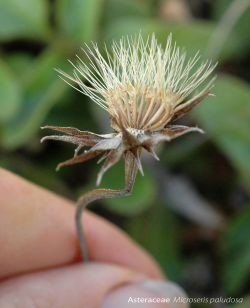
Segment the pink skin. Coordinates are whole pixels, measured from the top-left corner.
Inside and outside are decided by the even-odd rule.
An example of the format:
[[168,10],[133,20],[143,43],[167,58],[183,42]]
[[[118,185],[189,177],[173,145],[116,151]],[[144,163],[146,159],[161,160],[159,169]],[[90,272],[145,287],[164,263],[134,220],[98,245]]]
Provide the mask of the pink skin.
[[[80,251],[75,226],[75,208],[72,202],[54,194],[23,179],[5,170],[0,169],[0,276],[1,280],[0,287],[0,299],[11,300],[14,304],[16,300],[23,307],[49,307],[49,303],[58,302],[52,307],[98,307],[101,300],[109,291],[118,286],[128,282],[143,278],[164,279],[164,275],[152,257],[128,237],[124,232],[105,220],[87,211],[83,215],[85,233],[92,262],[85,264],[81,263]],[[27,306],[27,301],[31,302],[34,306]]]

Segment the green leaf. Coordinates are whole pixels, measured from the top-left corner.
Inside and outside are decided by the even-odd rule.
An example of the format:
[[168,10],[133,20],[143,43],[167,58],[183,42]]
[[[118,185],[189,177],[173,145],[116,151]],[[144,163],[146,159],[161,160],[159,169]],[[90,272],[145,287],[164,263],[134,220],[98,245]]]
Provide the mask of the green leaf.
[[[106,29],[104,38],[107,45],[111,45],[114,38],[117,42],[123,35],[133,35],[138,34],[140,30],[144,39],[145,39],[154,32],[158,40],[164,47],[166,44],[169,34],[172,33],[174,42],[176,41],[178,46],[184,47],[187,52],[187,57],[194,56],[199,50],[201,55],[204,55],[208,44],[215,27],[215,23],[196,20],[191,22],[181,23],[173,23],[161,22],[154,19],[144,18],[124,18],[120,20],[112,22]],[[231,37],[231,39],[224,47],[219,59],[221,62],[226,60],[234,54],[237,48],[234,43],[235,37]]]
[[79,42],[84,42],[93,40],[96,36],[96,34],[102,8],[102,0],[56,0],[56,20],[58,24],[59,28],[63,34],[70,38]]
[[249,277],[250,269],[250,245],[249,241],[250,225],[250,205],[248,205],[238,216],[234,218],[228,226],[227,230],[224,236],[222,237],[221,242],[223,260],[222,273],[222,281],[224,290],[226,294],[234,296],[240,293],[244,285],[247,281]]
[[4,61],[0,60],[0,91],[1,95],[0,104],[0,122],[4,123],[10,120],[16,115],[19,110],[21,101],[21,91],[20,86],[18,82],[12,72],[8,66]]
[[24,95],[21,109],[16,117],[9,123],[4,128],[2,136],[2,143],[4,147],[13,149],[21,146],[29,142],[37,133],[45,117],[49,111],[64,93],[69,86],[60,79],[54,69],[59,67],[63,69],[67,62],[67,57],[65,49],[58,45],[51,47],[47,50],[39,57],[34,62],[32,66],[26,75],[24,82]]
[[7,40],[16,39],[24,37],[28,37],[37,39],[42,38],[46,38],[50,35],[49,22],[49,8],[48,1],[40,0],[10,0],[6,1],[4,0],[0,0],[0,40]]
[[249,102],[250,92],[250,88],[247,83],[235,77],[220,74],[215,82],[215,88],[211,91],[217,96],[208,99],[195,108],[193,112],[197,115],[202,127],[211,139],[215,141],[224,154],[230,160],[232,164],[238,172],[249,191],[250,191],[250,166],[249,162],[250,152],[250,106]]

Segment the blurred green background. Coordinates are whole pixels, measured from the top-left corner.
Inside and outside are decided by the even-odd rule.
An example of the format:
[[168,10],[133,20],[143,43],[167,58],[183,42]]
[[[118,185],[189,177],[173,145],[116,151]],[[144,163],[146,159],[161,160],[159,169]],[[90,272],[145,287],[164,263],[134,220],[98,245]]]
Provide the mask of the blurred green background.
[[[206,131],[205,135],[191,133],[157,148],[157,153],[161,160],[157,162],[147,154],[143,155],[144,178],[138,173],[133,193],[130,197],[102,200],[91,205],[90,209],[112,221],[123,229],[155,256],[170,279],[182,285],[191,297],[244,297],[244,302],[238,306],[227,304],[223,307],[250,307],[250,85],[250,1],[214,0],[161,0],[0,0],[0,166],[21,175],[29,180],[74,200],[84,192],[95,188],[95,181],[100,165],[96,165],[97,159],[78,165],[63,168],[55,173],[56,164],[74,156],[74,145],[49,140],[40,145],[40,138],[54,132],[39,130],[42,125],[70,126],[99,133],[110,133],[108,114],[88,99],[64,83],[53,68],[59,68],[72,75],[72,67],[67,59],[74,61],[76,53],[86,62],[85,53],[79,48],[96,41],[100,49],[104,53],[104,41],[109,49],[114,39],[119,40],[122,35],[133,35],[140,31],[145,38],[153,32],[164,47],[170,31],[179,46],[185,47],[189,59],[199,50],[204,59],[218,60],[217,77],[213,91],[216,97],[206,99],[189,114],[182,118],[179,124],[199,126]],[[105,174],[101,187],[114,188],[124,188],[124,164],[122,160]],[[195,304],[191,307],[208,307],[207,304]],[[221,307],[218,303],[209,307]]]

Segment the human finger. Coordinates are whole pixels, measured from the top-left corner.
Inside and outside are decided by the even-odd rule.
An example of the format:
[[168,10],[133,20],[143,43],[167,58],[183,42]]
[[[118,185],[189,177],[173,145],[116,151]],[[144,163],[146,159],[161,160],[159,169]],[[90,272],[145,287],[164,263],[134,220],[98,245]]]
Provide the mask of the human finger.
[[[0,248],[1,252],[0,257],[0,277],[4,278],[9,276],[31,271],[73,263],[80,260],[80,251],[75,226],[75,208],[73,203],[25,180],[5,170],[0,169]],[[107,262],[122,265],[144,273],[153,278],[162,278],[163,274],[156,263],[148,253],[135,243],[122,231],[110,223],[96,215],[86,212],[83,216],[83,223],[91,259],[96,261]]]
[[181,303],[175,303],[174,297],[186,296],[184,291],[175,284],[167,282],[152,280],[151,281],[143,280],[143,276],[129,269],[108,264],[91,262],[87,264],[77,264],[61,268],[47,270],[16,277],[5,281],[0,284],[0,308],[10,307],[49,308],[47,307],[60,308],[66,308],[70,307],[75,308],[98,308],[124,308],[131,307],[132,302],[134,307],[140,307],[143,299],[143,308],[162,308],[166,307],[171,308],[185,308],[188,306]]

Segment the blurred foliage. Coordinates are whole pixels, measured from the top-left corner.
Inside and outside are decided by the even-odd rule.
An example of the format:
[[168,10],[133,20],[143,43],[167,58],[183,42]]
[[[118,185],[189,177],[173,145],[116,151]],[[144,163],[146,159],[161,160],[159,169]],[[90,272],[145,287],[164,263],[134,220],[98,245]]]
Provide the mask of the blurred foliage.
[[250,226],[249,222],[250,218],[250,208],[249,203],[239,214],[230,221],[227,227],[226,231],[221,240],[221,246],[223,250],[223,253],[226,257],[223,264],[223,286],[225,290],[226,294],[230,294],[236,296],[239,292],[244,284],[247,280],[250,270],[250,241],[249,243]]
[[[233,33],[237,36],[237,49],[236,51],[239,58],[243,56],[245,53],[249,52],[249,47],[250,41],[249,43],[250,29],[249,24],[250,14],[250,10],[249,3],[247,0],[243,1],[234,2],[236,3],[238,7],[238,3],[240,2],[239,7],[241,6],[245,6],[246,7],[242,15],[235,25],[233,29]],[[233,2],[233,0],[222,0],[220,1],[215,1],[214,4],[214,8],[212,13],[215,20],[218,21],[221,19],[224,13]]]
[[[94,188],[98,167],[95,159],[87,163],[64,168],[58,173],[53,172],[57,164],[73,155],[73,146],[54,141],[40,144],[39,139],[50,132],[40,131],[40,125],[71,126],[99,133],[111,131],[108,127],[108,116],[81,94],[73,90],[59,78],[53,68],[60,68],[69,73],[73,72],[67,58],[74,61],[76,52],[85,62],[85,55],[79,48],[96,41],[103,52],[105,43],[109,49],[113,39],[119,40],[122,35],[133,35],[141,31],[143,38],[154,33],[163,47],[170,32],[179,46],[185,47],[188,57],[193,56],[198,50],[209,59],[209,43],[219,30],[220,20],[224,18],[224,26],[230,25],[230,21],[223,17],[234,0],[198,1],[186,1],[190,14],[181,21],[169,20],[163,11],[169,1],[141,0],[12,0],[8,1],[0,0],[0,94],[0,165],[36,183],[74,200],[83,192]],[[199,124],[207,133],[203,136],[190,134],[159,148],[160,168],[171,173],[184,174],[197,188],[203,198],[225,218],[224,223],[215,230],[195,225],[185,214],[169,209],[171,201],[162,199],[148,156],[144,159],[145,178],[138,175],[133,194],[129,197],[99,201],[103,206],[102,210],[95,206],[91,208],[117,223],[156,257],[170,278],[183,285],[191,296],[227,296],[246,297],[245,306],[249,298],[247,291],[250,281],[250,243],[249,239],[250,213],[249,209],[250,185],[250,48],[250,1],[238,0],[237,5],[249,5],[239,17],[218,53],[218,75],[213,92],[217,97],[207,98],[179,123],[194,125]],[[123,160],[105,174],[102,187],[121,188],[124,184],[124,164]],[[204,260],[201,270],[197,260]],[[212,49],[216,50],[218,44],[213,44]],[[205,271],[210,278],[205,279]]]
[[200,122],[209,136],[209,138],[213,139],[221,149],[222,152],[227,156],[231,163],[239,173],[241,181],[246,185],[246,189],[250,190],[250,165],[249,161],[250,153],[250,106],[249,102],[250,94],[250,89],[249,84],[238,78],[223,74],[220,74],[216,82],[216,86],[213,92],[216,96],[208,103],[197,106],[194,112],[196,112]]
[[0,5],[0,37],[2,41],[7,41],[20,38],[28,38],[46,40],[50,35],[50,23],[49,25],[50,9],[49,2],[41,0],[25,0],[21,2],[17,0],[13,0],[7,1],[1,0]]

